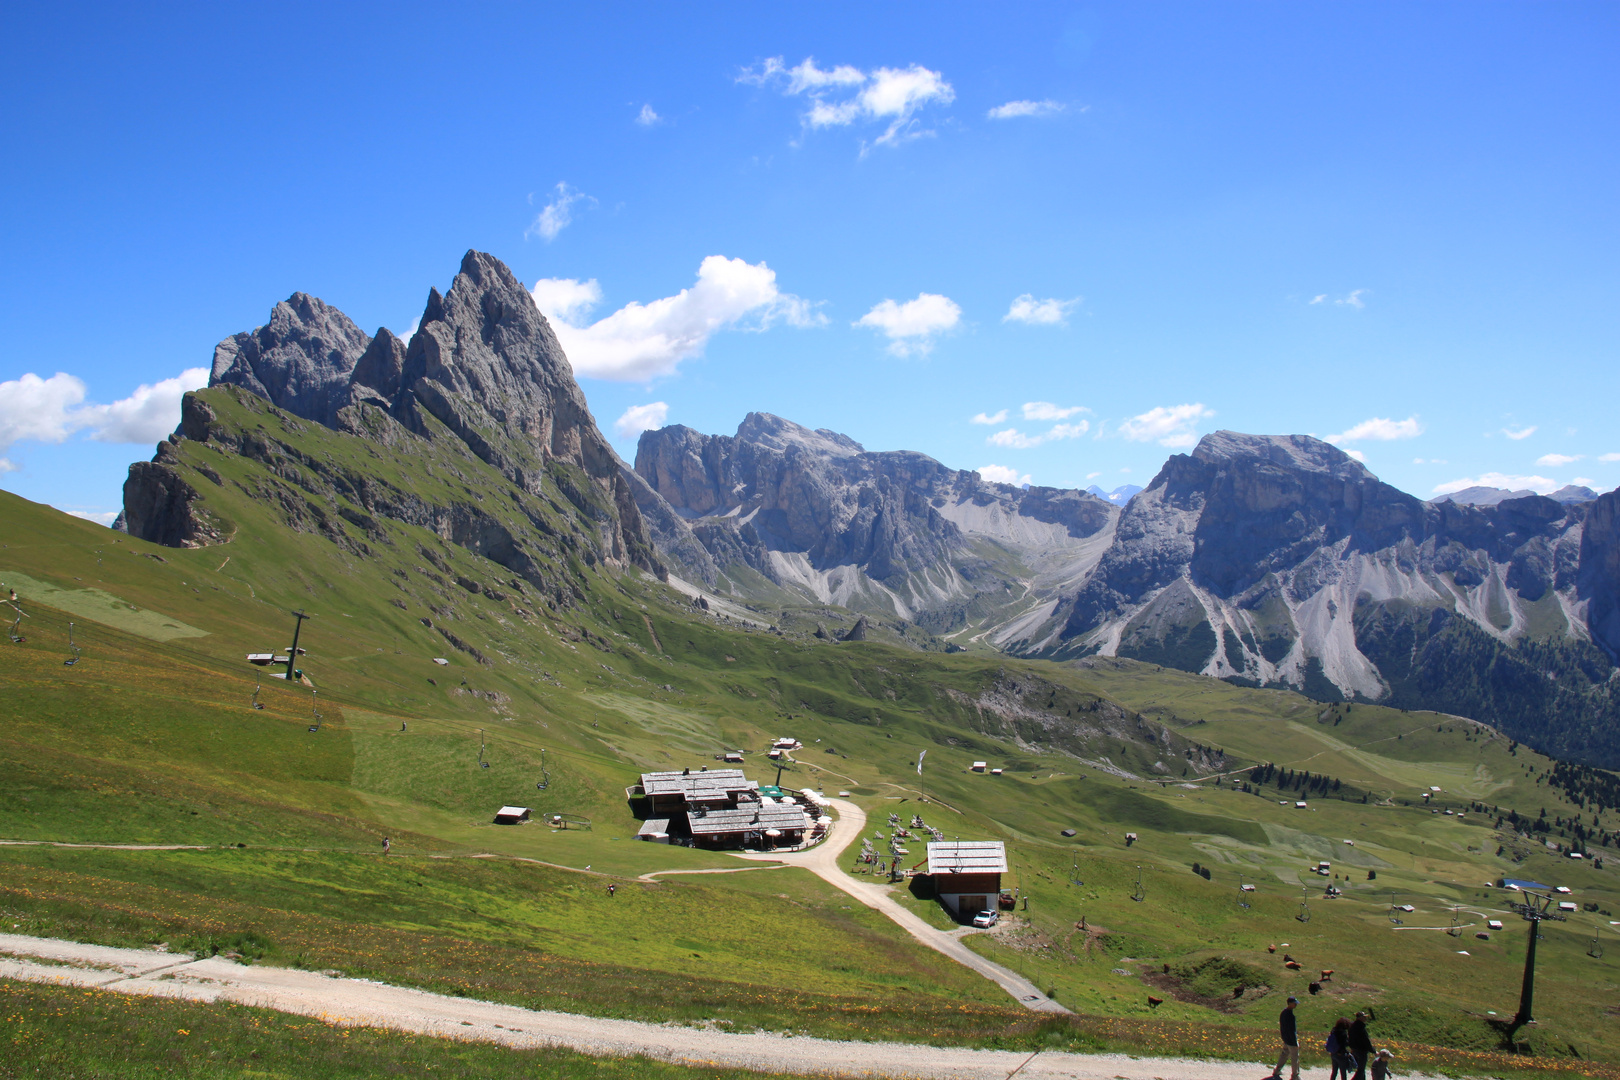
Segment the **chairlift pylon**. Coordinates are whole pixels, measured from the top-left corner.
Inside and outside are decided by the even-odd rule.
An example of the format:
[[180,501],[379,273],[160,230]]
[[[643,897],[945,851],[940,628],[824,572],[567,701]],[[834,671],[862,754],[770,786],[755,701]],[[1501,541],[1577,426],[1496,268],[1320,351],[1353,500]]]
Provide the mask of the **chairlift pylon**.
[[69,647],[74,654],[71,658],[64,660],[64,666],[72,666],[76,664],[80,658],[81,650],[74,640],[73,633],[74,623],[69,620],[68,627],[68,643]]
[[1396,904],[1396,895],[1394,890],[1391,890],[1390,897],[1389,918],[1392,924],[1397,926],[1404,925],[1404,920],[1400,918],[1397,913],[1399,909]]
[[1246,875],[1240,873],[1237,897],[1237,903],[1239,908],[1247,910],[1251,908],[1251,904],[1246,899]]
[[546,756],[547,752],[545,748],[541,748],[541,762],[542,778],[537,784],[537,790],[546,790],[549,786],[549,772],[546,765],[547,760]]
[[10,639],[14,644],[20,644],[25,642],[27,638],[20,634],[20,625],[23,618],[28,617],[24,611],[13,601],[11,605],[17,616],[8,631]]

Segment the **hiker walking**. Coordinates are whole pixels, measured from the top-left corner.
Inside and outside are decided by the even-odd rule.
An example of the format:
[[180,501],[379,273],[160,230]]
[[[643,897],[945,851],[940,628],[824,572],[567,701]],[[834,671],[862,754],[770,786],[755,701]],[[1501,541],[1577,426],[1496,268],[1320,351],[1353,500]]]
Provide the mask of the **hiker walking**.
[[616,889],[616,883],[610,883],[607,887],[607,892],[610,897],[614,896]]
[[1326,1041],[1325,1049],[1330,1058],[1331,1066],[1330,1080],[1350,1080],[1353,1069],[1348,1049],[1351,1021],[1347,1018],[1341,1017],[1336,1021]]
[[384,837],[382,841],[383,852],[386,856],[389,852],[391,847],[391,841],[389,837]]
[[1366,1080],[1366,1071],[1374,1054],[1374,1048],[1366,1024],[1369,1015],[1364,1011],[1358,1011],[1349,1030],[1349,1051],[1355,1062],[1356,1068],[1353,1080]]
[[1279,1015],[1279,1033],[1282,1046],[1277,1063],[1272,1074],[1272,1080],[1281,1080],[1281,1071],[1285,1063],[1291,1064],[1291,1080],[1300,1080],[1299,1059],[1299,1051],[1297,1037],[1297,1022],[1294,1010],[1298,1004],[1297,997],[1289,996],[1285,1007]]

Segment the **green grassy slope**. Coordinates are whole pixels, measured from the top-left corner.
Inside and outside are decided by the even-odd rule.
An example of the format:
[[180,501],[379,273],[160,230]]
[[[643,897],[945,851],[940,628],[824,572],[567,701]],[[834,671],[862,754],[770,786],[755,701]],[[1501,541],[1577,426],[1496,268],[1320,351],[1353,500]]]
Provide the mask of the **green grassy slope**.
[[[230,544],[193,550],[158,548],[0,493],[0,581],[21,583],[26,643],[0,642],[0,837],[23,840],[207,845],[197,853],[1,847],[0,910],[29,930],[108,940],[244,941],[274,962],[300,962],[554,1007],[658,1018],[734,1017],[737,1022],[835,1033],[984,1040],[1024,1017],[998,992],[801,871],[765,870],[628,885],[641,872],[727,866],[729,856],[631,842],[636,824],[622,791],[642,768],[703,766],[724,748],[746,750],[751,777],[774,780],[762,749],[780,733],[806,742],[782,782],[852,792],[883,832],[887,813],[920,813],[951,836],[1006,839],[1029,908],[974,946],[1054,989],[1059,1000],[1150,1044],[1184,1028],[1236,1053],[1271,1027],[1281,991],[1305,988],[1265,947],[1282,943],[1309,969],[1335,968],[1329,994],[1306,1000],[1308,1026],[1365,1003],[1378,1009],[1381,1037],[1481,1051],[1497,1043],[1488,1012],[1512,1013],[1524,933],[1516,920],[1489,941],[1447,935],[1454,903],[1463,923],[1501,915],[1505,895],[1484,885],[1506,874],[1568,885],[1587,910],[1546,933],[1536,1051],[1617,1060],[1615,958],[1584,955],[1620,904],[1613,870],[1560,858],[1539,842],[1575,817],[1612,833],[1616,814],[1548,790],[1546,759],[1458,719],[1357,705],[1332,709],[1293,694],[1243,688],[1127,661],[1067,665],[922,651],[884,642],[838,644],[729,625],[642,574],[579,564],[561,601],[425,529],[377,520],[345,550],[324,533],[291,531],[278,504],[251,496],[264,465],[183,443],[214,516],[235,529]],[[1144,980],[1157,970],[1217,953],[1267,972],[1270,988],[1227,1003]],[[300,643],[319,697],[244,663],[244,653],[286,649],[294,606],[313,612]],[[1233,789],[1259,761],[1340,779],[1344,799]],[[1449,816],[1417,803],[1430,784],[1453,811],[1476,802],[1562,823],[1532,843],[1495,828],[1496,813]],[[493,827],[489,815],[507,801],[592,818],[591,830]],[[303,444],[310,454],[385,453],[318,429]],[[689,962],[711,962],[726,975],[694,990],[680,973]],[[468,498],[499,492],[461,462]],[[65,667],[69,619],[83,659]],[[1007,770],[999,777],[967,771],[974,759]],[[1334,863],[1332,879],[1306,872],[1320,858]],[[1388,921],[1392,890],[1406,927]],[[1239,907],[1240,880],[1259,886]],[[627,883],[610,904],[604,882]],[[1139,866],[1146,899],[1132,902]]]

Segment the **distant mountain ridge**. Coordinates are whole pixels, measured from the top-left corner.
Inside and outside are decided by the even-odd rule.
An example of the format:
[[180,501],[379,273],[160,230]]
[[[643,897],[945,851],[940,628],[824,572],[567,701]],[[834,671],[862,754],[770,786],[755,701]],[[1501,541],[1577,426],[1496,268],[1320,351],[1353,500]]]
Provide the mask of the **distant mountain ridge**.
[[744,595],[765,586],[807,602],[834,603],[917,622],[937,632],[958,629],[1024,596],[1026,581],[1050,589],[1083,573],[1100,551],[1117,511],[1086,492],[985,482],[976,472],[953,470],[919,452],[870,452],[846,435],[809,429],[767,413],[749,413],[733,436],[708,436],[678,424],[642,434],[633,471],[646,483],[643,517],[654,523],[654,537],[679,572]]

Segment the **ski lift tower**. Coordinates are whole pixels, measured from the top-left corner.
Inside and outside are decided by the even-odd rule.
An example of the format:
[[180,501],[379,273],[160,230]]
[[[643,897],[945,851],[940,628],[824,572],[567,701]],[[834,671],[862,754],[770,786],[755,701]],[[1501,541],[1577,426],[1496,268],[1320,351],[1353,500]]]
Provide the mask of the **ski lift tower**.
[[1510,905],[1530,924],[1519,1007],[1511,1025],[1516,1028],[1537,1022],[1533,1019],[1533,986],[1536,951],[1540,923],[1545,920],[1566,921],[1564,916],[1552,909],[1553,895],[1524,891],[1525,902]]
[[285,678],[290,685],[294,679],[294,666],[298,652],[298,643],[302,622],[311,616],[299,609],[290,612],[296,619],[294,638],[288,653]]

